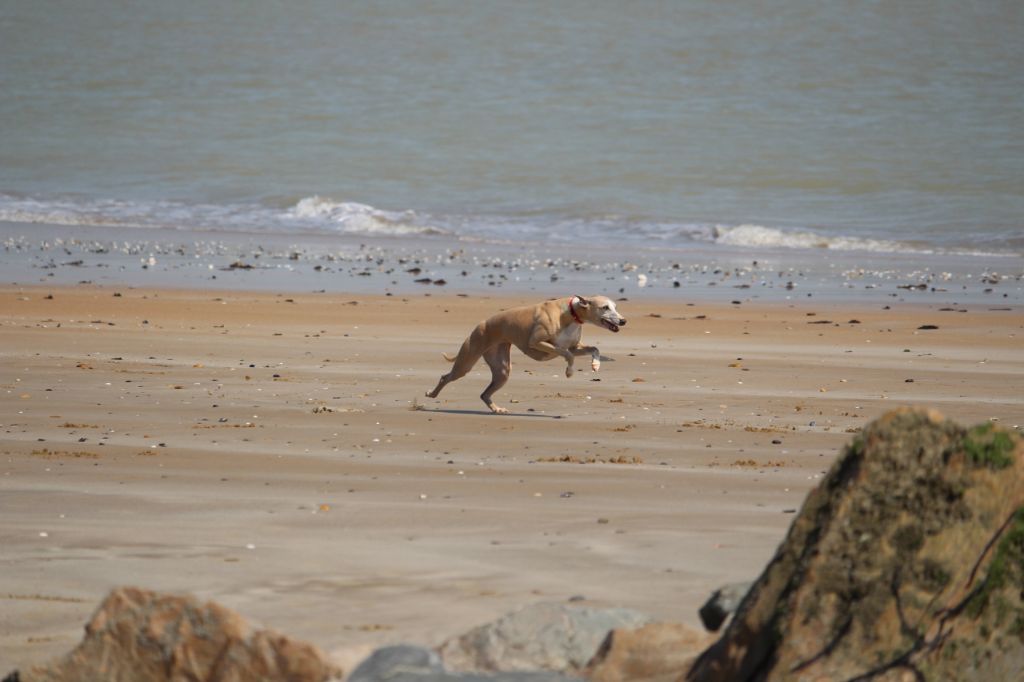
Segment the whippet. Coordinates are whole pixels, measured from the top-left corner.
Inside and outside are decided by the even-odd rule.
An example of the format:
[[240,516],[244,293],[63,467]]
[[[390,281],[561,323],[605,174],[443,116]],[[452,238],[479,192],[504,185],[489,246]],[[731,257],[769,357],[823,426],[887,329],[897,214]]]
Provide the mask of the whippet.
[[584,323],[591,323],[617,333],[627,322],[617,311],[613,301],[605,296],[573,297],[550,300],[536,305],[519,307],[501,312],[479,323],[463,343],[456,357],[443,356],[454,366],[447,374],[442,375],[436,387],[425,395],[434,399],[447,384],[464,376],[482,356],[492,370],[492,380],[480,397],[494,414],[506,414],[508,410],[495,404],[491,398],[508,380],[510,372],[510,349],[513,345],[533,360],[545,361],[560,357],[566,360],[566,377],[572,377],[575,356],[591,355],[591,370],[597,372],[600,367],[600,352],[596,346],[579,346]]

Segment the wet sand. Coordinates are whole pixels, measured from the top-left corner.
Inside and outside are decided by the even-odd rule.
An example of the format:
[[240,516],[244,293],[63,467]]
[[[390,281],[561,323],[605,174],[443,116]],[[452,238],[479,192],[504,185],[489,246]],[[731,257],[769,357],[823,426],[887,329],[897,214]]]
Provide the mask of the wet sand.
[[618,305],[630,324],[618,335],[588,327],[583,338],[609,357],[597,376],[585,370],[566,380],[561,362],[535,363],[513,350],[512,379],[496,398],[512,415],[491,416],[477,397],[488,381],[485,364],[432,400],[424,397],[474,323],[499,309],[540,300],[539,295],[451,295],[440,289],[387,296],[54,285],[0,287],[0,415],[0,673],[44,660],[73,647],[90,612],[111,587],[128,584],[213,598],[254,621],[315,643],[341,660],[355,647],[405,641],[431,645],[525,603],[583,597],[591,604],[629,607],[696,626],[698,605],[720,584],[754,578],[774,551],[806,494],[857,430],[891,407],[926,404],[966,424],[994,418],[1011,427],[1023,425],[1024,316],[1019,305],[885,300],[859,302],[627,300]]

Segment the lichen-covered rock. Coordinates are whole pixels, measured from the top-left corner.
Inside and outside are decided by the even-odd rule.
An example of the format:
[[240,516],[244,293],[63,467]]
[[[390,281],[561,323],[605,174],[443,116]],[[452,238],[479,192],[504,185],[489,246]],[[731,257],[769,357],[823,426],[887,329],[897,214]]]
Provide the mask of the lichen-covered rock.
[[988,424],[967,430],[934,413],[906,409],[892,412],[866,427],[842,455],[819,486],[811,492],[772,561],[744,599],[721,639],[701,656],[685,678],[694,681],[731,680],[1019,680],[1024,669],[1024,450],[1020,436]]
[[574,678],[570,678],[551,672],[459,673],[446,671],[436,652],[413,645],[394,645],[379,649],[359,665],[348,678],[347,682],[551,682],[573,682]]
[[493,622],[479,626],[460,636],[444,643],[439,650],[445,665],[450,670],[467,672],[530,671],[543,670],[576,673],[588,663],[609,632],[614,629],[638,627],[650,621],[649,617],[638,612],[619,608],[601,609],[543,602],[510,613]]
[[67,655],[47,665],[20,671],[15,679],[22,682],[149,682],[188,680],[199,682],[245,682],[261,680],[279,680],[291,682],[322,682],[340,674],[315,647],[267,630],[253,630],[241,616],[213,602],[202,604],[190,596],[168,595],[125,586],[112,591],[96,610],[86,627],[84,640]]

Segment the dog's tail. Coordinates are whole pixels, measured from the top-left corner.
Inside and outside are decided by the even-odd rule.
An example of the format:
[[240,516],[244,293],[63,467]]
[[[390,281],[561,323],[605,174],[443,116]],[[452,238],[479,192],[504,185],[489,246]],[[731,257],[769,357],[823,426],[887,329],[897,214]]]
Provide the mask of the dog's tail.
[[457,357],[451,356],[450,356],[446,353],[442,353],[443,356],[446,361],[450,362],[454,362],[456,358]]

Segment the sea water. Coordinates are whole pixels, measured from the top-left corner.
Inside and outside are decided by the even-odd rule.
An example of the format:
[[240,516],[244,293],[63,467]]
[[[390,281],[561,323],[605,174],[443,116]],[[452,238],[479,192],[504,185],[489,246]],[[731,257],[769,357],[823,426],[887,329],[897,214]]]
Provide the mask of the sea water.
[[123,229],[166,228],[287,234],[418,236],[428,239],[547,243],[557,253],[580,243],[680,249],[721,247],[751,254],[782,249],[812,261],[822,251],[969,255],[1019,270],[1024,244],[1024,5],[1016,0],[861,2],[771,2],[569,0],[522,2],[436,0],[346,3],[329,0],[48,0],[37,2],[0,2],[0,221]]

